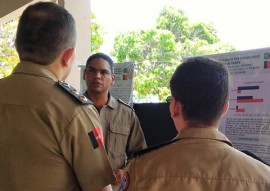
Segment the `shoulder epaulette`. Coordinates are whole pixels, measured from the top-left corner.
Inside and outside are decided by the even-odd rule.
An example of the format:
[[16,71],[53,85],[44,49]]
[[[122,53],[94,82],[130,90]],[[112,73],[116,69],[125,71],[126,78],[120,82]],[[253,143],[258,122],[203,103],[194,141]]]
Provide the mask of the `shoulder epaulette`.
[[78,100],[80,103],[85,104],[94,104],[82,94],[70,85],[67,83],[62,81],[58,81],[57,83],[59,87],[60,87],[68,93],[72,97]]
[[122,100],[118,98],[117,97],[117,101],[130,108],[133,110],[135,109],[129,105]]
[[155,150],[156,150],[162,147],[173,143],[179,140],[180,139],[172,139],[174,140],[167,141],[153,146],[137,151],[134,152],[128,155],[129,157],[129,159],[131,159],[142,155],[152,151]]
[[251,152],[247,150],[242,150],[240,151],[255,159],[265,164],[266,165],[270,166],[270,164],[265,161],[262,159],[258,157],[258,156]]

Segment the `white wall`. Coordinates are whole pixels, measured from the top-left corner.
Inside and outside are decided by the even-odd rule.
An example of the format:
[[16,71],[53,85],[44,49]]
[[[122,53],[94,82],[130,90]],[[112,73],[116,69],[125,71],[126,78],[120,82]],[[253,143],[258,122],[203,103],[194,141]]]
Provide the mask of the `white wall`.
[[71,73],[66,81],[78,90],[80,90],[80,79],[81,81],[80,74],[80,69],[77,65],[84,65],[87,59],[90,55],[90,19],[91,13],[90,0],[65,0],[64,7],[72,14],[76,21],[77,27],[77,35],[76,56],[74,65],[72,69]]

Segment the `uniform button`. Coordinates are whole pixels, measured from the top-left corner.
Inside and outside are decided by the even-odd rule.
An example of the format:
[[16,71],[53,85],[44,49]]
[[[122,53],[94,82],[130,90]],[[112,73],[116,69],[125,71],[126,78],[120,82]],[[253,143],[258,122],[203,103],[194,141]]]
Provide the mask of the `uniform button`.
[[76,95],[79,95],[79,93],[76,89],[72,89],[71,92]]
[[87,102],[87,98],[85,96],[81,95],[80,97],[79,95],[80,100]]
[[70,85],[64,82],[63,85],[64,86],[70,88]]

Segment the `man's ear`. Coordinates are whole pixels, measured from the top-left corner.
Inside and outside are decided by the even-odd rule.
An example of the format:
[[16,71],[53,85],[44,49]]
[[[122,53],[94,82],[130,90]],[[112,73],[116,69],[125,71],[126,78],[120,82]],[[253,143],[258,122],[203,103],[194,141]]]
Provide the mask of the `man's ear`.
[[115,82],[115,79],[116,77],[114,73],[112,76],[112,84],[116,83]]
[[226,114],[229,108],[229,102],[228,100],[224,107],[222,115],[222,117]]
[[73,55],[74,55],[75,51],[75,49],[73,48],[69,48],[65,50],[62,57],[62,64],[67,67],[68,66],[69,66],[71,60]]
[[182,106],[180,102],[172,96],[172,99],[170,103],[170,107],[171,117],[173,118],[179,116],[181,113],[181,108],[182,110],[181,106]]

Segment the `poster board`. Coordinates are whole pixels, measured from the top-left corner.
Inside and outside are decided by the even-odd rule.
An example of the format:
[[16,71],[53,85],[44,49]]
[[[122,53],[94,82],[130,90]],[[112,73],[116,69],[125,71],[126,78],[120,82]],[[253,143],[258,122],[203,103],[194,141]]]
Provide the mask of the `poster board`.
[[230,140],[237,149],[242,150],[247,150],[253,153],[268,163],[270,163],[270,48],[261,48],[263,49],[258,49],[226,53],[222,54],[208,55],[207,56],[223,62],[227,65],[231,76],[230,82],[229,99],[229,111],[222,120],[219,128]]
[[118,98],[122,100],[126,103],[130,105],[134,104],[133,103],[133,97],[134,77],[134,63],[132,62],[125,62],[123,63],[116,63],[114,66],[114,72],[116,76],[116,80],[113,86],[111,86],[110,91],[111,95],[116,98]]

